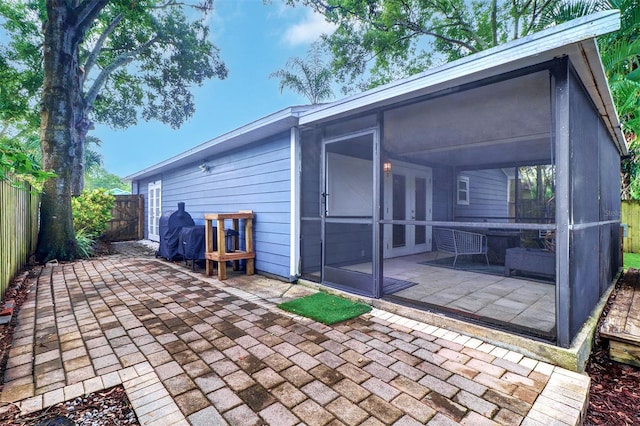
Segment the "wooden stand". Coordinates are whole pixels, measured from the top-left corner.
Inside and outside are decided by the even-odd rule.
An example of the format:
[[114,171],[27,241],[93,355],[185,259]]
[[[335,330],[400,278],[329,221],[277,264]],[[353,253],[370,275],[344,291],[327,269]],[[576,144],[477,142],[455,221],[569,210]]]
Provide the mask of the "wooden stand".
[[[206,275],[210,277],[213,273],[213,262],[217,262],[218,274],[218,280],[224,280],[227,278],[226,269],[226,261],[233,261],[233,270],[238,270],[238,260],[246,260],[246,275],[254,275],[254,263],[255,255],[253,245],[253,224],[252,226],[253,215],[253,211],[240,211],[236,213],[205,214],[205,249]],[[233,252],[227,253],[225,229],[224,224],[227,219],[232,221],[232,229],[238,232],[239,224],[239,220],[244,220],[246,251],[239,251],[238,237],[232,236],[232,242]],[[216,221],[217,233],[217,251],[214,251],[213,221]]]

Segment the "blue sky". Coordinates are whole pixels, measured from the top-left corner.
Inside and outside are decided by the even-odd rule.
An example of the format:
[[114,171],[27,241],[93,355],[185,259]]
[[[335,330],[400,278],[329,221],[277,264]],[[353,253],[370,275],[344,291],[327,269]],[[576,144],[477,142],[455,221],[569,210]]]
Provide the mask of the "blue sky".
[[177,131],[161,123],[140,121],[138,125],[122,130],[115,130],[99,124],[91,134],[103,140],[99,150],[104,158],[104,165],[107,171],[123,177],[164,160],[215,137],[288,106],[306,104],[307,99],[287,90],[280,94],[278,79],[269,78],[270,73],[285,66],[287,59],[294,56],[305,57],[308,46],[323,33],[331,30],[322,17],[303,7],[288,8],[279,0],[275,0],[270,4],[263,4],[262,0],[214,0],[215,12],[211,19],[212,40],[220,50],[221,56],[230,72],[226,80],[210,80],[202,86],[194,89],[196,108],[195,115]]

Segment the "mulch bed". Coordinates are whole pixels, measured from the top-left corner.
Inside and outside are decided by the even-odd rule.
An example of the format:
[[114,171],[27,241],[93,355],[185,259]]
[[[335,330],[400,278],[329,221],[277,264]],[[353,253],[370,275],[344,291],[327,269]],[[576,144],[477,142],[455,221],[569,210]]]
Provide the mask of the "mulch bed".
[[89,426],[112,425],[140,425],[130,405],[123,386],[117,386],[55,405],[45,409],[22,416],[19,415],[19,410],[15,405],[11,405],[6,411],[0,413],[0,424],[8,426],[60,426],[83,425]]
[[[585,371],[591,378],[590,396],[586,420],[586,425],[640,425],[640,368],[612,361],[608,355],[609,348],[607,340],[602,338],[596,333],[594,346]],[[599,321],[597,330],[599,330],[602,322],[605,319],[619,289],[623,284],[625,277],[624,275],[616,285]]]
[[[586,425],[640,425],[640,369],[635,367],[611,361],[608,356],[608,343],[596,334],[593,350],[585,370],[591,377],[590,397],[586,420]],[[46,426],[71,424],[86,425],[139,425],[122,386],[112,388],[59,404],[50,408],[21,417],[18,408],[12,404],[0,406],[0,424],[9,426],[26,425]],[[11,344],[15,321],[21,306],[32,289],[35,275],[32,270],[18,276],[5,294],[5,299],[15,299],[14,318],[8,326],[0,326],[0,391],[4,380],[4,373]],[[622,284],[623,276],[616,286],[600,320],[606,316],[617,290]],[[99,252],[103,254],[112,253],[108,246],[101,246]],[[74,423],[62,423],[60,416],[72,419]]]

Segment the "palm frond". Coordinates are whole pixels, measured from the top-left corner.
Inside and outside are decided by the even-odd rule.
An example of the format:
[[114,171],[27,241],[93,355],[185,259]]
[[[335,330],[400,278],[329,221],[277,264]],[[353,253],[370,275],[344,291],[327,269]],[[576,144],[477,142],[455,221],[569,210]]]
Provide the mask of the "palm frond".
[[323,53],[318,43],[314,43],[309,49],[306,60],[298,57],[290,58],[286,64],[286,68],[278,70],[270,74],[270,77],[279,79],[279,87],[281,92],[285,89],[289,89],[307,98],[312,105],[333,98],[333,92],[331,88],[333,76],[332,72],[325,64],[323,60]]
[[[637,62],[640,55],[640,38],[634,42],[630,43],[625,40],[617,40],[611,43],[602,43],[601,54],[603,65],[608,74],[625,72],[624,69],[625,66],[631,66],[633,60]],[[633,70],[631,68],[625,71],[628,73]]]
[[541,15],[536,29],[539,30],[553,26],[584,16],[600,11],[612,8],[607,0],[584,0],[562,1],[558,1],[550,2]]

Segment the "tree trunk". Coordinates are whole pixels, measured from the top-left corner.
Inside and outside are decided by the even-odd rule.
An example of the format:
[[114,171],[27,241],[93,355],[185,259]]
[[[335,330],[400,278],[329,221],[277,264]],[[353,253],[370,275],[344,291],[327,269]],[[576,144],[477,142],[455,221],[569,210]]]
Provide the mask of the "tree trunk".
[[47,19],[44,30],[44,82],[42,100],[41,141],[43,164],[44,169],[54,171],[58,176],[46,182],[42,196],[41,217],[38,246],[36,255],[41,262],[53,259],[68,260],[76,258],[77,250],[71,210],[71,199],[74,185],[74,176],[81,171],[83,159],[78,157],[84,150],[81,138],[76,127],[81,121],[81,102],[82,96],[79,75],[78,47],[79,41],[74,31],[75,13],[64,0],[47,1]]
[[626,201],[631,199],[631,191],[632,171],[633,169],[631,163],[632,160],[628,158],[621,160],[621,200]]
[[497,4],[497,0],[492,0],[491,5],[491,20],[492,42],[492,47],[494,47],[498,45],[498,33],[497,10],[498,6]]

